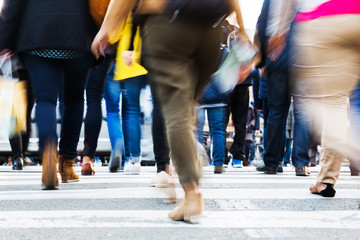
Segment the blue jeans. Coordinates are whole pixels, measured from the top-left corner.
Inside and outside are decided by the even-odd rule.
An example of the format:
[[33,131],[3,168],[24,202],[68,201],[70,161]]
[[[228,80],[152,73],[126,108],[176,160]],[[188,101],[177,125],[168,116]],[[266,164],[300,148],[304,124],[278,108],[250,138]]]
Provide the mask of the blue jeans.
[[147,84],[147,76],[145,75],[134,77],[123,80],[124,92],[124,97],[126,100],[126,106],[123,118],[124,123],[126,127],[124,130],[124,134],[125,138],[129,145],[130,161],[135,162],[140,161],[141,151],[141,133],[140,116],[141,118],[140,109],[140,95],[141,91]]
[[303,102],[304,98],[295,96],[293,104],[294,110],[294,120],[295,118],[294,127],[293,145],[292,154],[292,162],[295,167],[299,167],[306,166],[310,163],[309,149],[311,137],[312,121],[311,116],[307,108],[308,106]]
[[278,167],[279,164],[281,164],[284,150],[284,136],[286,124],[287,117],[290,104],[290,100],[288,84],[288,74],[281,72],[275,72],[268,75],[268,101],[269,113],[267,121],[266,131],[265,138],[265,145],[264,161],[266,166],[274,167]]
[[[351,129],[350,134],[351,140],[356,142],[360,142],[360,86],[358,86],[352,93],[351,97],[350,98],[350,117]],[[359,167],[360,164],[352,159],[350,159],[350,167]]]
[[121,102],[122,106],[121,107],[121,111],[122,113],[120,117],[120,96],[122,96],[123,89],[123,85],[121,81],[113,81],[114,67],[114,63],[111,69],[106,78],[105,86],[104,91],[104,97],[106,106],[108,131],[111,144],[112,151],[114,153],[118,146],[121,152],[125,158],[129,156],[128,148],[127,147],[126,140],[124,139],[123,130],[126,126],[124,121],[121,121],[121,116],[123,117],[124,110],[126,107],[126,99],[122,97]]
[[286,139],[286,144],[284,158],[284,165],[289,164],[290,164],[290,158],[292,150],[292,144],[293,140],[291,138],[287,138],[289,139]]
[[222,107],[200,108],[197,109],[197,134],[198,140],[201,144],[203,141],[203,129],[205,122],[205,109],[207,112],[210,133],[213,142],[212,155],[212,161],[213,165],[217,166],[221,166],[224,164],[225,158],[226,133],[226,127],[228,122],[229,114],[229,109],[227,105]]
[[36,100],[36,108],[35,113],[39,139],[39,149],[41,155],[46,142],[57,142],[58,138],[56,128],[57,124],[56,111],[57,101],[61,83],[63,82],[64,89],[63,94],[64,101],[63,128],[60,142],[59,151],[65,158],[75,158],[77,155],[77,149],[83,117],[84,99],[84,90],[85,86],[93,60],[91,56],[74,59],[61,60],[44,58],[26,54],[22,55],[25,66],[29,73]]

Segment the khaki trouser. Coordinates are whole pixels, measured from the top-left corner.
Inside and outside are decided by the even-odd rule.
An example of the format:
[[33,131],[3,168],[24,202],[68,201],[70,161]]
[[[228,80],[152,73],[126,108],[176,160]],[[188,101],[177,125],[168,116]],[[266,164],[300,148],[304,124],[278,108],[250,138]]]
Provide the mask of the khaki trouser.
[[157,15],[159,16],[152,16],[147,20],[144,30],[144,50],[143,50],[145,65],[149,72],[150,82],[156,93],[159,100],[164,117],[169,145],[172,159],[174,163],[182,185],[193,181],[198,182],[200,177],[202,177],[202,168],[196,150],[194,127],[194,101],[208,80],[210,75],[215,69],[218,59],[220,43],[220,29],[197,26],[189,22],[185,22],[178,19],[173,23],[169,23],[170,19],[165,16]]
[[321,137],[321,143],[322,147],[320,164],[321,168],[317,180],[319,182],[335,184],[338,178],[342,161],[345,155],[351,157],[360,155],[359,144],[355,143],[348,139],[348,99],[352,91],[358,84],[358,79],[360,71],[360,24],[354,24],[360,22],[360,15],[344,15],[338,16],[319,18],[315,20],[306,22],[298,23],[295,27],[295,33],[293,37],[293,67],[292,72],[294,81],[292,83],[294,97],[307,98],[307,108],[314,119],[313,128],[313,133]]
[[144,47],[143,52],[145,65],[149,72],[150,82],[156,93],[160,103],[164,117],[172,159],[174,163],[182,185],[193,181],[198,182],[200,177],[202,177],[202,168],[197,156],[194,129],[194,101],[199,93],[203,88],[217,64],[219,55],[220,39],[221,35],[219,29],[199,26],[192,23],[183,21],[179,19],[172,23],[169,23],[170,19],[165,16],[157,15],[159,16],[152,16],[147,20],[144,30]]

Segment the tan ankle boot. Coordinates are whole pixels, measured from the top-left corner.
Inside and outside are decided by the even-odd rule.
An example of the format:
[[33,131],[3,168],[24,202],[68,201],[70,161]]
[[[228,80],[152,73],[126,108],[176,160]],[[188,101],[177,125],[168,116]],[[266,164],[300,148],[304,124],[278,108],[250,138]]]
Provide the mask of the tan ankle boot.
[[59,185],[58,179],[57,176],[57,171],[56,167],[57,163],[57,148],[55,143],[50,143],[45,146],[43,153],[42,160],[42,176],[41,183],[42,189],[47,190],[54,189],[58,189]]
[[63,183],[77,182],[79,181],[79,177],[75,172],[73,168],[73,166],[75,162],[75,160],[73,159],[64,158],[61,154],[59,157],[59,165],[58,169],[61,176],[62,182]]
[[[82,167],[81,171],[81,175],[95,175],[95,171],[93,167],[94,162],[94,158],[91,158],[87,156],[84,156],[83,159]],[[87,161],[85,164],[85,159],[90,161]]]
[[187,193],[185,194],[185,198],[180,205],[170,212],[168,216],[173,220],[177,221],[180,220],[184,220],[184,221],[193,223],[198,222],[200,218],[203,211],[203,201],[201,193],[197,192],[190,192],[192,193]]

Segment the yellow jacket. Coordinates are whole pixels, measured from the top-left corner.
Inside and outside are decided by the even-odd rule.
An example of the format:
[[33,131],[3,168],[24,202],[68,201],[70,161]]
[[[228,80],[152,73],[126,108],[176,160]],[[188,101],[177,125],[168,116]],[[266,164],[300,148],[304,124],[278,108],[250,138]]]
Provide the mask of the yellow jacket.
[[131,38],[132,26],[132,18],[133,17],[129,16],[126,21],[125,26],[121,28],[118,32],[111,35],[109,42],[114,43],[120,40],[117,50],[115,66],[114,80],[121,80],[142,75],[147,74],[148,71],[142,66],[140,65],[141,47],[142,42],[141,40],[139,26],[134,39],[134,53],[133,55],[134,59],[133,64],[129,66],[124,63],[122,56],[123,51],[127,51],[129,47]]

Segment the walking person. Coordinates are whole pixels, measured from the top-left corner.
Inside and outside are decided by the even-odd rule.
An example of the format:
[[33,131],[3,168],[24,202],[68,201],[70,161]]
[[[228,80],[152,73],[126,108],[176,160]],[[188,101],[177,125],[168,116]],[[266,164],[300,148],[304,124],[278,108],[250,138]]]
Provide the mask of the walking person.
[[[339,176],[342,162],[344,157],[355,159],[359,156],[360,152],[358,144],[348,140],[348,100],[352,92],[358,85],[358,78],[360,71],[360,43],[358,39],[360,32],[360,24],[352,24],[360,21],[360,2],[356,0],[320,0],[315,2],[310,0],[301,0],[296,3],[294,9],[299,9],[295,19],[294,35],[292,39],[293,46],[292,51],[292,71],[294,78],[293,87],[293,96],[304,103],[304,111],[313,118],[313,131],[317,136],[321,136],[321,154],[320,163],[321,169],[317,177],[317,183],[310,188],[310,193],[319,194],[324,197],[334,197],[336,192],[334,186]],[[279,34],[280,39],[287,34],[284,27],[280,23]],[[330,27],[341,24],[341,28]],[[294,11],[289,7],[288,11]],[[343,80],[346,75],[346,81]]]
[[[195,217],[201,214],[203,210],[203,202],[199,187],[199,179],[202,175],[202,170],[197,156],[194,133],[192,129],[194,121],[194,101],[205,85],[210,75],[216,66],[221,35],[220,29],[215,24],[219,18],[212,19],[200,18],[200,21],[195,21],[181,14],[175,15],[162,12],[166,9],[177,10],[176,5],[166,5],[167,1],[141,1],[140,9],[148,13],[152,13],[147,20],[144,27],[144,50],[143,54],[146,68],[149,70],[151,83],[155,90],[159,99],[165,121],[169,145],[174,163],[182,186],[185,192],[185,198],[182,204],[169,213],[169,217],[174,220],[181,220],[190,221]],[[137,2],[135,1],[116,0],[111,2],[104,22],[92,46],[93,53],[98,56],[106,46],[108,40],[114,30],[115,31]],[[230,9],[225,4],[225,12]],[[222,1],[221,6],[228,2]],[[235,0],[230,2],[235,5]],[[236,12],[240,12],[239,7]]]
[[57,166],[57,152],[58,138],[56,130],[57,121],[56,116],[56,110],[57,100],[61,82],[64,87],[64,99],[65,107],[63,119],[63,130],[61,136],[59,148],[59,171],[63,183],[79,181],[79,177],[73,169],[74,159],[77,155],[77,148],[83,116],[84,90],[88,75],[94,59],[90,51],[90,45],[96,30],[90,15],[87,2],[80,0],[29,0],[25,2],[21,0],[4,1],[4,6],[0,23],[0,29],[2,33],[0,37],[0,49],[8,49],[15,53],[19,53],[29,74],[36,100],[36,118],[39,140],[39,152],[42,157],[43,170],[41,183],[44,189],[58,189]]

